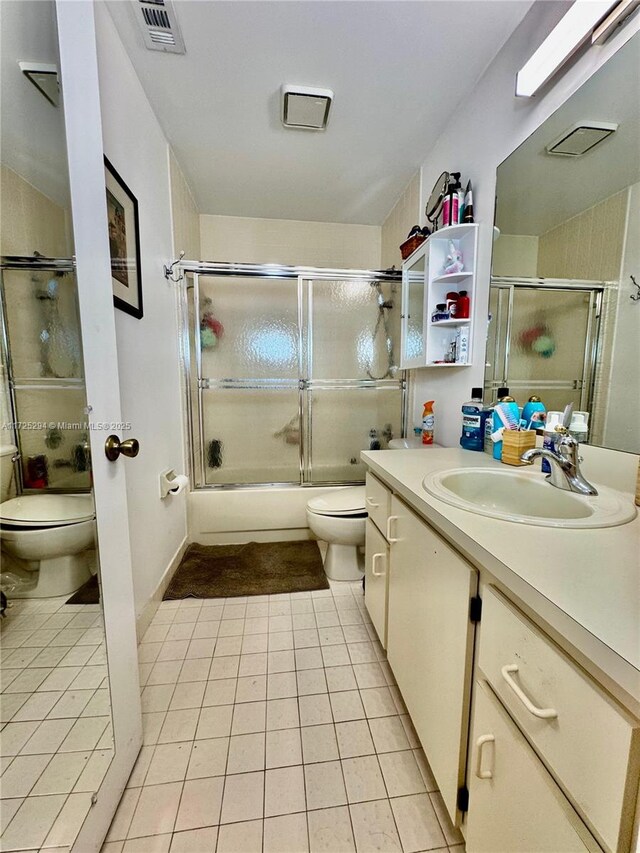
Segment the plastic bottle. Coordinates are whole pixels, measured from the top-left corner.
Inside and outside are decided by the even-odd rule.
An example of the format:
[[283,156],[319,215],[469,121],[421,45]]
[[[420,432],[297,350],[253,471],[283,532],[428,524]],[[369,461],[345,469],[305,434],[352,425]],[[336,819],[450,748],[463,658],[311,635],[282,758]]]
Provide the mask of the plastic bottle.
[[456,319],[468,319],[470,316],[470,299],[466,290],[463,290],[459,292],[456,305]]
[[[517,405],[515,399],[507,394],[500,398],[498,402],[502,404],[507,403],[511,404],[513,417],[516,423],[518,422],[520,413]],[[491,438],[493,447],[492,452],[493,458],[499,461],[502,459],[502,452],[503,444],[502,440],[494,442]],[[491,417],[492,427],[492,433],[503,427],[504,425],[501,419],[496,412],[494,406]]]
[[447,192],[443,200],[442,215],[442,227],[445,227],[458,224],[459,210],[459,198],[458,191],[461,187],[460,180],[461,173],[451,171],[450,176],[451,179],[448,185]]
[[[543,448],[551,451],[555,451],[555,442],[557,434],[555,428],[562,425],[563,417],[563,412],[557,411],[548,411],[543,434]],[[543,473],[551,473],[551,468],[548,459],[542,458],[541,469]]]
[[571,421],[568,432],[579,442],[583,444],[587,443],[588,435],[588,424],[589,412],[580,411],[573,412]]
[[527,422],[527,429],[532,429],[543,428],[546,417],[546,408],[538,396],[532,395],[523,408],[522,415],[522,419]]
[[460,444],[464,449],[476,451],[482,451],[484,448],[484,440],[485,422],[488,416],[488,411],[483,407],[482,398],[482,387],[472,387],[471,400],[463,404],[462,409],[462,432],[460,440]]
[[493,456],[493,443],[491,436],[493,429],[493,419],[492,421],[493,410],[497,402],[500,402],[501,399],[509,394],[509,387],[500,387],[497,392],[497,399],[486,407],[487,417],[485,422],[484,445],[484,451]]
[[435,418],[433,408],[434,400],[425,403],[424,406],[422,421],[422,443],[426,445],[434,444]]
[[473,200],[471,181],[469,181],[465,190],[464,207],[461,221],[465,224],[469,224],[474,223]]

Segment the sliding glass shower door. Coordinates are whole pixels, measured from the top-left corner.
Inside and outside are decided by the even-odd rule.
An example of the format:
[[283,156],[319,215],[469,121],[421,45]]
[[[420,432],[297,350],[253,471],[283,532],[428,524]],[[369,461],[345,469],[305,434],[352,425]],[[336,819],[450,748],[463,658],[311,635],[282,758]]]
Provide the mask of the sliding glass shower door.
[[314,275],[193,275],[189,301],[188,338],[192,472],[196,486],[341,483],[361,482],[365,476],[359,452],[370,447],[385,447],[391,437],[401,435],[405,384],[395,368],[395,347],[399,337],[399,294],[395,293],[396,282],[354,277],[331,278]]

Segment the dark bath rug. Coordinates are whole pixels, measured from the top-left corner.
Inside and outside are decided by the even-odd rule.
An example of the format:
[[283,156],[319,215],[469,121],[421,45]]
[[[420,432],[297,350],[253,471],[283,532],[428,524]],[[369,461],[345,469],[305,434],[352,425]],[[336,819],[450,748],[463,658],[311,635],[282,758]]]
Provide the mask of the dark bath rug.
[[92,604],[96,604],[100,602],[100,593],[97,575],[92,575],[90,579],[86,582],[67,600],[66,604],[81,605]]
[[319,590],[329,588],[317,542],[309,540],[212,546],[204,546],[196,543],[189,546],[164,595],[164,600],[180,599],[189,597],[202,598],[235,597]]

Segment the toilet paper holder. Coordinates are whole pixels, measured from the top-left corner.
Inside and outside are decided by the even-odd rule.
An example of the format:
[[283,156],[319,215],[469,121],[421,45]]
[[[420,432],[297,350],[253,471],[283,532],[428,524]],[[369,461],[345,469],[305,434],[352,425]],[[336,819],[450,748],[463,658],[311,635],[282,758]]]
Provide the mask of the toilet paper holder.
[[174,469],[170,468],[161,472],[159,478],[160,498],[164,499],[169,495],[175,495],[181,493],[188,486],[188,478],[184,475],[177,475]]

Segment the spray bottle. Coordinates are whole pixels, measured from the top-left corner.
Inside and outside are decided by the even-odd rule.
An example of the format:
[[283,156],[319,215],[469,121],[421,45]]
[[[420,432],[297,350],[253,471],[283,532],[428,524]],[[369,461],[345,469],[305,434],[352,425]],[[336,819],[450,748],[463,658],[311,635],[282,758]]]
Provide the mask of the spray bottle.
[[434,400],[425,402],[422,419],[422,444],[429,445],[434,443],[435,417],[433,410]]

